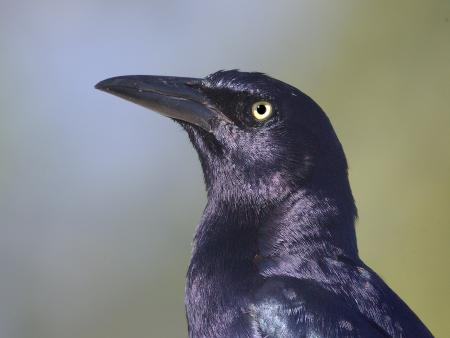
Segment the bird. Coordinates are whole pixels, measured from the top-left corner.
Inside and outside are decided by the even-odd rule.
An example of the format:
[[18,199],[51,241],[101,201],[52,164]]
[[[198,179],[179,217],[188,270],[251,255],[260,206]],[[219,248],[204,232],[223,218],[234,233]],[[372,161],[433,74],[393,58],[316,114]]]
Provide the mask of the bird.
[[189,338],[239,337],[280,338],[383,337],[432,337],[432,334],[405,302],[371,269],[359,258],[355,230],[357,211],[349,182],[347,160],[341,144],[327,115],[313,99],[293,86],[260,72],[245,72],[234,69],[217,71],[203,78],[140,75],[118,76],[98,82],[96,88],[140,105],[172,119],[186,131],[201,163],[206,188],[207,202],[194,236],[191,258],[186,277],[185,305]]

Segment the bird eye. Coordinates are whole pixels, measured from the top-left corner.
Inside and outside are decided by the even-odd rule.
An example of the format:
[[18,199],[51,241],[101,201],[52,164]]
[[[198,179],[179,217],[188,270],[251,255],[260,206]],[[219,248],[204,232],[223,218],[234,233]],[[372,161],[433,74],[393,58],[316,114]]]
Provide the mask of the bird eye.
[[263,121],[269,118],[272,114],[272,105],[268,102],[264,101],[261,101],[254,103],[252,107],[252,114],[255,119],[259,121]]

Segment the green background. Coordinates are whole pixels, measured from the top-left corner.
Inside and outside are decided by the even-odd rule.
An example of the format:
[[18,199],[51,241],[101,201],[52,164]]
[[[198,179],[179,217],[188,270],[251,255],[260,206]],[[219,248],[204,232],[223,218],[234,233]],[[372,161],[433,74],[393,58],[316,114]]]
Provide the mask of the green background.
[[189,260],[192,235],[206,199],[198,160],[183,131],[174,123],[144,109],[94,90],[95,82],[111,76],[127,74],[156,74],[201,77],[219,69],[239,68],[248,71],[261,71],[292,84],[313,97],[328,112],[349,159],[351,184],[359,210],[357,229],[361,257],[408,303],[437,337],[449,337],[450,179],[450,1],[226,1],[120,1],[110,0],[50,1],[0,0],[0,338],[46,338],[185,337],[186,331],[183,300],[185,271]]

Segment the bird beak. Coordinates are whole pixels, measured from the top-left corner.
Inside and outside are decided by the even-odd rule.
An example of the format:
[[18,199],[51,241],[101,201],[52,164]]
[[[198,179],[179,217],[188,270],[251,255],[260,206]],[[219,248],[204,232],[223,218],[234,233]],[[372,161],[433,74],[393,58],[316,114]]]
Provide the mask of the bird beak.
[[97,84],[95,88],[117,96],[145,107],[164,115],[174,119],[184,121],[202,128],[210,133],[213,126],[214,122],[220,119],[224,120],[228,120],[223,114],[216,110],[209,104],[207,99],[198,88],[201,86],[202,80],[194,78],[159,76],[133,75],[135,76],[122,76],[110,78],[102,81]]

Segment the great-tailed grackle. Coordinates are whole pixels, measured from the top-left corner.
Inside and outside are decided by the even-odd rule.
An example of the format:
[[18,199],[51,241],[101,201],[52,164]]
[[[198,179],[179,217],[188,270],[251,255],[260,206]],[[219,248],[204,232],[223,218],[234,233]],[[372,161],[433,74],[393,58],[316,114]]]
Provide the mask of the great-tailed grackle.
[[432,337],[431,333],[408,307],[358,256],[354,226],[357,211],[349,184],[346,159],[341,145],[327,116],[313,100],[292,86],[259,73],[249,73],[233,70],[217,72],[203,79],[157,76],[120,76],[97,83],[97,88],[152,109],[177,121],[187,132],[199,156],[207,189],[207,204],[194,238],[192,258],[188,269],[185,301],[190,337]]

